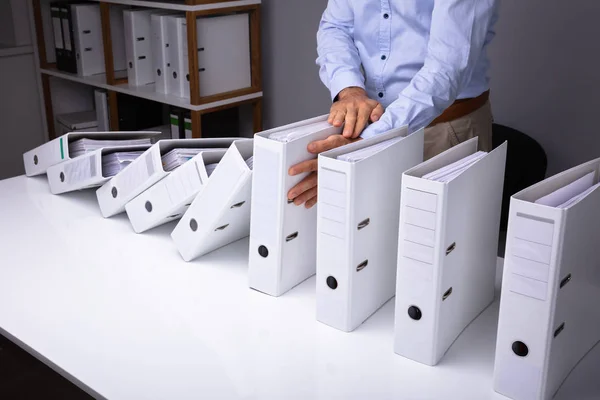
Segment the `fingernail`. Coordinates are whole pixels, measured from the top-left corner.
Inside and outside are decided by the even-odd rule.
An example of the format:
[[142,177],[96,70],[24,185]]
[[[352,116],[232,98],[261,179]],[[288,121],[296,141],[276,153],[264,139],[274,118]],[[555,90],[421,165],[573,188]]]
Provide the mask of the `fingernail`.
[[295,192],[290,192],[288,195],[288,199],[290,200],[294,200],[297,196]]
[[311,144],[308,145],[308,151],[311,152],[315,150],[316,148],[316,146],[315,145],[311,143]]

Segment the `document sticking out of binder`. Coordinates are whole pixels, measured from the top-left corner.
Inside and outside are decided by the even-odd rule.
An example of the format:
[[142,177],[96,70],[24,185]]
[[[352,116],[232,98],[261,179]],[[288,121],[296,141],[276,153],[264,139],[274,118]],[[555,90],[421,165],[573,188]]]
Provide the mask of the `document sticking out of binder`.
[[341,133],[341,128],[335,128],[327,123],[328,116],[323,116],[259,133],[254,138],[252,198],[252,213],[250,233],[249,278],[250,287],[273,296],[279,296],[316,273],[316,234],[317,206],[308,209],[303,206],[297,206],[287,199],[289,190],[305,178],[308,174],[289,176],[289,168],[304,161],[315,159],[316,155],[308,152],[307,147],[312,141],[323,140],[332,135]]
[[102,215],[107,218],[125,211],[125,205],[168,175],[170,170],[165,169],[162,157],[175,149],[222,149],[228,147],[234,139],[230,138],[222,139],[208,139],[160,140],[141,156],[135,160],[115,177],[98,189],[97,196]]
[[53,166],[48,169],[47,174],[51,193],[58,194],[100,186],[121,171],[132,162],[144,153],[150,146],[150,143],[137,145],[112,147],[105,147],[87,152],[78,157]]
[[220,161],[226,152],[228,146],[237,139],[199,139],[206,145],[195,148],[175,148],[162,157],[163,170],[170,172],[169,175],[146,190],[127,204],[125,209],[133,228],[136,233],[141,233],[171,221],[179,219],[190,205],[196,196],[201,192]]
[[403,127],[372,138],[363,140],[320,154],[319,163],[317,242],[317,320],[335,328],[348,332],[355,329],[394,296],[398,239],[398,227],[402,172],[420,163],[423,158],[423,129],[408,136],[408,127]]
[[251,191],[252,181],[253,139],[241,139],[233,143],[224,156],[208,182],[198,194],[174,230],[171,235],[178,250],[185,261],[190,261],[228,244],[248,236],[250,229]]
[[[24,163],[27,176],[32,176],[44,174],[50,166],[67,161],[83,154],[87,151],[92,151],[100,147],[113,146],[128,146],[149,143],[147,140],[154,138],[160,134],[160,132],[150,131],[141,131],[137,132],[73,132],[67,133],[23,154]],[[84,142],[78,142],[83,139],[87,139]],[[143,142],[138,142],[138,140],[143,140]]]
[[403,173],[398,244],[394,347],[397,354],[427,365],[436,365],[461,333],[494,300],[498,241],[507,147],[506,142],[489,153],[477,152],[478,138],[472,138]]
[[69,152],[72,157],[76,157],[86,153],[92,151],[105,147],[134,146],[139,145],[151,145],[152,143],[150,138],[138,139],[106,140],[101,140],[85,138],[74,141],[69,144]]
[[600,159],[596,159],[551,177],[516,194],[511,198],[500,307],[494,371],[494,390],[514,400],[549,400],[553,397],[572,370],[600,340],[600,253],[599,249],[600,227]]

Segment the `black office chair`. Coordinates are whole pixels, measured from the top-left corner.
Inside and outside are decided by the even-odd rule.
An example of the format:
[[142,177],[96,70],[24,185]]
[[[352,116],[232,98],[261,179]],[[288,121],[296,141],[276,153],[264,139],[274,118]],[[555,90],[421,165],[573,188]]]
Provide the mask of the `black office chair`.
[[504,247],[508,222],[508,218],[510,202],[510,197],[516,193],[528,187],[545,179],[547,167],[547,157],[545,152],[539,143],[530,137],[519,131],[499,124],[493,124],[493,148],[496,148],[506,141],[508,142],[507,158],[502,205],[500,231],[499,256],[504,256]]

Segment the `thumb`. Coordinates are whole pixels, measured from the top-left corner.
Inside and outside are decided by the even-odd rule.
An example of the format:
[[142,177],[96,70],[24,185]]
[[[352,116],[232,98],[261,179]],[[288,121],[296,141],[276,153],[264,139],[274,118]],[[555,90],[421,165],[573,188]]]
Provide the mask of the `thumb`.
[[372,122],[376,122],[379,121],[379,120],[385,111],[382,105],[380,104],[379,103],[375,109],[374,108],[370,115],[370,119]]

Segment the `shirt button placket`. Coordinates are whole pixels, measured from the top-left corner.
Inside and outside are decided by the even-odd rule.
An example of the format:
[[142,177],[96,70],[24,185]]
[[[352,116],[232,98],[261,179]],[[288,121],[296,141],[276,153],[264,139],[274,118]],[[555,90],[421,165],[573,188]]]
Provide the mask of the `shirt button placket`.
[[381,57],[380,58],[382,62],[381,65],[380,72],[377,83],[378,97],[382,99],[385,95],[383,73],[390,48],[391,23],[390,6],[389,0],[381,0],[381,5],[383,20],[380,26],[379,44]]

